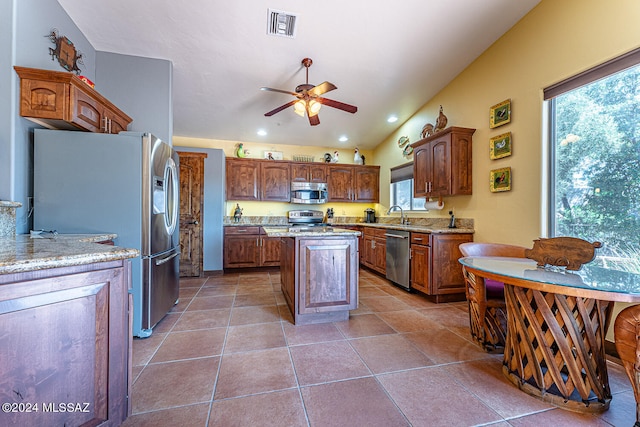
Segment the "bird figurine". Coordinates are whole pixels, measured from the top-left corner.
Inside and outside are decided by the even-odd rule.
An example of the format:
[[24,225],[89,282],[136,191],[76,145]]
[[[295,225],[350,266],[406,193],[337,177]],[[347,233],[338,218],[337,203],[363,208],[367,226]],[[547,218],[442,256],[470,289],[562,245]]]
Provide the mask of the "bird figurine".
[[245,158],[246,154],[242,143],[240,143],[236,151],[236,154],[238,158]]
[[354,163],[357,164],[362,165],[363,163],[363,159],[359,152],[359,149],[356,147],[354,151]]
[[333,156],[331,160],[332,163],[338,163],[339,159],[339,154],[337,150],[335,150]]
[[446,127],[448,120],[446,116],[444,114],[442,105],[440,105],[440,108],[438,117],[437,117],[435,126],[434,133],[442,130]]
[[241,208],[240,207],[238,203],[234,211],[234,222],[238,223],[241,220],[242,214],[243,209]]
[[324,162],[326,163],[330,163],[332,161],[332,157],[330,153],[325,153],[324,156]]

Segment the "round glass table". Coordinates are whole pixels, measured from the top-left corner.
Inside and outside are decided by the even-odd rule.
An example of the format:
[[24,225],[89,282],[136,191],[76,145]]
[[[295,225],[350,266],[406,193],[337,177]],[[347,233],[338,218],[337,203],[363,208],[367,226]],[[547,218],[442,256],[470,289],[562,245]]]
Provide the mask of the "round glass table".
[[459,260],[466,272],[479,277],[491,279],[504,283],[507,314],[507,333],[504,352],[503,373],[515,385],[527,393],[566,409],[582,412],[600,412],[608,409],[611,398],[604,347],[605,338],[614,302],[640,303],[640,275],[601,267],[594,262],[585,265],[578,272],[552,267],[547,268],[537,267],[535,261],[522,258],[478,257],[466,257]]

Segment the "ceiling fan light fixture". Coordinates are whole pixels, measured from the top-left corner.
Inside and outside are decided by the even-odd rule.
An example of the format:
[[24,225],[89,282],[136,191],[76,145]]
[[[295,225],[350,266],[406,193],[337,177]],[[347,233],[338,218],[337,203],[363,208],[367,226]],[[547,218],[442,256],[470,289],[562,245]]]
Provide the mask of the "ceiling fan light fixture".
[[295,113],[303,117],[304,117],[306,109],[306,105],[304,100],[299,100],[293,105]]
[[321,108],[322,104],[319,102],[314,100],[310,100],[309,103],[309,111],[311,116],[318,114]]

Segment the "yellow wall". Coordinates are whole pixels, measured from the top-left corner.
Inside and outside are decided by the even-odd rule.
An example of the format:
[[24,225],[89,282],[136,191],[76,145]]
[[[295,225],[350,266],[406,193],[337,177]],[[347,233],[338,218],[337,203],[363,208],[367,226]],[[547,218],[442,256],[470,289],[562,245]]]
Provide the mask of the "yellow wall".
[[[289,210],[302,209],[313,209],[326,211],[327,208],[333,208],[336,216],[347,216],[364,217],[364,209],[375,205],[368,203],[330,203],[324,204],[319,207],[278,202],[268,202],[227,201],[225,209],[225,215],[232,216],[237,202],[243,208],[243,215],[250,216],[286,216]],[[283,160],[292,160],[293,155],[303,155],[314,156],[314,161],[320,161],[327,152],[332,154],[337,149],[339,155],[340,163],[349,164],[353,163],[354,154],[353,149],[338,149],[334,147],[315,147],[249,143],[243,143],[243,148],[249,150],[248,158],[264,158],[263,151],[279,151],[283,153]],[[235,157],[238,141],[232,141],[190,138],[174,136],[173,143],[179,150],[179,146],[223,149],[227,157]],[[372,164],[373,154],[372,150],[360,150],[361,154],[365,156],[367,164]]]
[[[406,134],[413,142],[417,141],[424,123],[434,123],[441,104],[450,125],[477,129],[473,137],[473,195],[445,198],[445,210],[429,212],[426,216],[445,216],[450,208],[454,208],[457,218],[475,218],[475,241],[493,241],[530,246],[533,239],[543,235],[542,209],[543,197],[543,110],[542,90],[548,86],[640,46],[640,0],[544,0],[424,106],[395,133],[375,148],[373,161],[381,166],[381,204],[389,204],[389,168],[406,162],[397,145],[397,139]],[[489,191],[489,170],[508,166],[512,167],[513,179],[512,191],[494,194]],[[495,160],[489,159],[489,138],[510,131],[513,138],[513,156]],[[489,107],[507,99],[512,101],[512,122],[493,129],[489,129]]]

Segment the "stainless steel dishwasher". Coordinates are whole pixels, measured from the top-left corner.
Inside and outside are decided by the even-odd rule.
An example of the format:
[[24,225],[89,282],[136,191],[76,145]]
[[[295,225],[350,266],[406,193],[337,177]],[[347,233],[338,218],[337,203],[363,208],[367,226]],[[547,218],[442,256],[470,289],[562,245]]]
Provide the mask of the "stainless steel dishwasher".
[[389,230],[385,233],[386,241],[386,278],[410,292],[410,260],[409,256],[410,246],[409,231]]

